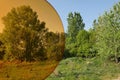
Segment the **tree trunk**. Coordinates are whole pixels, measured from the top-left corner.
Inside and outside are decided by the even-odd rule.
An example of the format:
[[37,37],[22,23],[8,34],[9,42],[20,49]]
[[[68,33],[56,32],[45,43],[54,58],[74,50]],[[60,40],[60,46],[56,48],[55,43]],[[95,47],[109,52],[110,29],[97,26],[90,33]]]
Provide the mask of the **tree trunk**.
[[115,62],[118,63],[118,58],[116,53],[115,56]]

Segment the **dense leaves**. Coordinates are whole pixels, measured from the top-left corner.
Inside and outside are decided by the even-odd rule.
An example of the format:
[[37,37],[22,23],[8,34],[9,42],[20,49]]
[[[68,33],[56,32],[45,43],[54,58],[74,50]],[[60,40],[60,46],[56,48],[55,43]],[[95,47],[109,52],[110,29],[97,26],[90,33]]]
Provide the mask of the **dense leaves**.
[[108,12],[106,12],[101,16],[99,17],[97,21],[96,21],[94,25],[97,36],[96,34],[97,43],[96,44],[99,51],[99,53],[102,57],[107,59],[114,60],[115,60],[117,63],[120,56],[120,3],[119,3],[115,5],[114,5],[112,9]]
[[76,47],[76,37],[79,31],[84,29],[84,24],[81,16],[80,13],[76,13],[76,11],[73,15],[73,13],[69,13],[68,16],[67,21],[68,19],[68,30],[66,36],[66,50],[69,50],[70,56],[75,56],[77,52]]
[[[32,56],[37,56],[38,58],[41,54],[42,56],[43,51],[43,47],[42,42],[43,34],[45,34],[45,31],[47,31],[46,27],[45,29],[45,23],[43,22],[40,23],[39,19],[38,21],[38,16],[36,12],[31,9],[30,6],[20,6],[22,7],[13,8],[7,15],[3,17],[3,22],[5,26],[4,30],[2,34],[3,38],[2,41],[5,45],[6,48],[5,52],[6,50],[5,58],[8,59],[9,57],[10,61],[12,59],[17,59],[29,61],[33,59]],[[37,54],[38,52],[39,54],[39,55]]]
[[95,56],[96,52],[95,54],[95,49],[93,47],[94,43],[91,44],[90,38],[92,38],[91,34],[88,32],[84,30],[83,30],[79,31],[79,32],[77,36],[77,42],[76,43],[78,48],[77,51],[77,56],[86,57],[91,57]]
[[119,61],[120,57],[120,2],[113,6],[113,7],[110,11],[106,12],[97,19],[99,20],[94,20],[93,27],[93,29],[91,29],[88,31],[84,30],[84,24],[82,19],[79,13],[73,13],[75,14],[70,13],[68,16],[68,31],[66,35],[66,49],[65,54],[70,57],[73,56],[79,56],[83,58],[86,57],[92,57],[96,56],[96,55],[101,57],[101,59],[106,59],[111,60],[117,62]]
[[71,57],[75,56],[84,58],[91,57],[95,56],[96,54],[96,50],[93,48],[95,43],[94,42],[93,40],[95,40],[94,37],[94,31],[90,30],[92,31],[88,31],[84,30],[85,24],[84,24],[81,16],[80,13],[76,13],[76,11],[73,15],[73,13],[69,13],[68,16],[67,21],[68,19],[68,30],[66,34],[66,44],[65,55],[64,53],[65,57]]
[[[63,33],[59,33],[49,32],[49,31],[45,26],[46,23],[44,22],[40,22],[40,21],[36,12],[32,10],[30,6],[22,6],[15,8],[11,9],[11,11],[5,16],[2,19],[5,26],[4,30],[0,36],[1,36],[1,40],[0,49],[2,48],[2,44],[4,44],[5,48],[5,55],[3,56],[5,60],[9,60],[10,61],[18,59],[19,60],[24,61],[34,61],[45,60],[49,58],[53,58],[53,60],[60,60],[62,57],[62,53],[64,49],[61,47],[64,47],[64,35]],[[1,50],[0,52],[1,54]],[[59,55],[59,59],[58,57]]]

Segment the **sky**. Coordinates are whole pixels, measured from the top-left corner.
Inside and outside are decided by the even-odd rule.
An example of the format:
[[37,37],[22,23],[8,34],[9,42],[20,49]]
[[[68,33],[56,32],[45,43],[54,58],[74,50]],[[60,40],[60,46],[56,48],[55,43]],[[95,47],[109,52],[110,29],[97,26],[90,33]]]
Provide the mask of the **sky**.
[[48,0],[49,3],[55,8],[59,15],[63,23],[64,29],[66,32],[67,30],[67,21],[68,13],[73,12],[79,12],[81,15],[83,19],[83,21],[85,24],[85,29],[88,30],[89,30],[90,27],[91,29],[94,20],[96,19],[106,11],[108,11],[110,10],[110,7],[111,9],[113,5],[120,1],[120,0]]

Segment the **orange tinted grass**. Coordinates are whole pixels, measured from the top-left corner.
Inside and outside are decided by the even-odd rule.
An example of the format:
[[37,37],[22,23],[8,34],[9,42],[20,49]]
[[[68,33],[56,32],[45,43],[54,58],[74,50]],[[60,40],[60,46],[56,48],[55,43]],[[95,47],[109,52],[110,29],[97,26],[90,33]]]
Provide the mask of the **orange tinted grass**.
[[39,63],[41,62],[21,62],[17,61],[11,62],[6,62],[0,61],[0,80],[19,80],[17,79],[21,80],[19,79],[26,80],[34,80],[32,79],[37,80],[42,80],[46,78],[46,77],[50,75],[50,73],[52,73],[56,66],[57,66],[58,62],[55,62],[50,64],[50,62],[47,63],[46,61],[43,65],[43,62]]

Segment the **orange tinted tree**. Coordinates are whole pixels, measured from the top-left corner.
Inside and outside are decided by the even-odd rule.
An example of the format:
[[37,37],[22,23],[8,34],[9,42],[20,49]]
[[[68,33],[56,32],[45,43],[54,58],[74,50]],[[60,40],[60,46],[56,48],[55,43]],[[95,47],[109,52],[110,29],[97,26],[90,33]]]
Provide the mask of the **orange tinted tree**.
[[44,53],[44,49],[43,38],[44,36],[47,32],[47,28],[45,28],[45,22],[41,22],[39,21],[37,13],[35,11],[34,12],[30,6],[21,6],[16,8],[11,9],[11,11],[7,13],[7,15],[2,18],[3,22],[5,26],[4,30],[2,34],[3,38],[2,36],[2,42],[4,43],[5,47],[5,54],[4,58],[7,60],[12,60],[16,59],[29,61],[34,60],[40,60],[46,57],[43,56],[45,52]]

